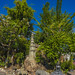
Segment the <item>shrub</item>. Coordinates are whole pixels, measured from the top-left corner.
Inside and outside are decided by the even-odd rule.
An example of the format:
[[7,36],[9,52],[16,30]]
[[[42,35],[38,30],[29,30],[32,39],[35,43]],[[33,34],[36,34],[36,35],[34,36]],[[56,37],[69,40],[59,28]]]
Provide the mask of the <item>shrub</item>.
[[19,53],[18,53],[15,55],[16,61],[18,64],[23,62],[24,56],[25,55],[21,52]]
[[64,61],[66,62],[61,63],[61,69],[65,71],[65,70],[69,70],[69,61]]
[[1,59],[0,61],[0,66],[3,67],[5,66],[5,64]]

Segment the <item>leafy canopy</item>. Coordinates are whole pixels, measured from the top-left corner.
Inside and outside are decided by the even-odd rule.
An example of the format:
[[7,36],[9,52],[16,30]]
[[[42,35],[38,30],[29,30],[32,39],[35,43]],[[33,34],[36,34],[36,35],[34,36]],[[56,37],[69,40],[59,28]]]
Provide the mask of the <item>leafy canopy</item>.
[[[41,19],[39,24],[39,21],[38,24],[39,28],[40,26],[41,31],[34,32],[36,33],[35,38],[37,39],[37,41],[35,40],[36,43],[38,43],[42,42],[40,46],[36,55],[37,55],[36,59],[38,59],[36,60],[42,63],[45,61],[48,63],[55,64],[58,60],[58,58],[62,55],[60,54],[72,52],[74,49],[74,42],[73,38],[72,40],[73,36],[72,30],[74,26],[74,21],[71,19],[75,16],[75,12],[72,16],[69,15],[72,15],[65,12],[63,14],[61,11],[62,0],[57,0],[57,3],[56,10],[52,8],[53,9],[49,9],[49,4],[48,2],[44,5],[42,9],[43,11],[44,12],[40,14]],[[40,37],[36,37],[37,35]]]

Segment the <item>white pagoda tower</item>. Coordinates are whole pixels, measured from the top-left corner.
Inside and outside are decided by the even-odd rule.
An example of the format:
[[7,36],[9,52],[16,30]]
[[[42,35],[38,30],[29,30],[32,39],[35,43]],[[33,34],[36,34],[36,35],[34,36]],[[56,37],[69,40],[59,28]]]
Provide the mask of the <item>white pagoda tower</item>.
[[34,37],[33,34],[34,36],[33,32],[31,36],[31,41],[29,53],[29,58],[30,60],[34,60],[36,56],[36,53],[34,41]]

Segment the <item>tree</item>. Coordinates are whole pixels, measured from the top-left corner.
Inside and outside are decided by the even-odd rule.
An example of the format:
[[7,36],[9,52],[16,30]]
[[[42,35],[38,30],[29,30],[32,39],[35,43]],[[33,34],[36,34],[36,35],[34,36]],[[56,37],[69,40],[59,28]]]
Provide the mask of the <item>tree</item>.
[[[10,62],[11,57],[14,55],[15,58],[19,53],[22,55],[20,56],[26,58],[24,57],[28,54],[30,41],[27,39],[30,39],[30,36],[33,29],[33,24],[31,22],[32,18],[33,20],[34,11],[31,7],[30,8],[26,2],[26,0],[21,0],[23,1],[17,0],[19,1],[15,0],[14,2],[16,6],[13,8],[4,7],[7,9],[8,15],[6,16],[2,15],[0,19],[0,34],[1,32],[0,37],[0,49],[1,49],[0,53],[2,53],[2,56],[8,57],[7,58]],[[17,56],[16,60],[18,58]]]
[[[30,33],[32,29],[33,31],[33,24],[30,23],[30,22],[33,18],[34,10],[30,7],[27,5],[26,0],[21,0],[23,1],[17,0],[19,1],[15,0],[14,2],[16,6],[15,7],[10,9],[11,8],[5,7],[7,9],[8,15],[9,16],[11,17],[11,20],[15,21],[17,25],[16,25],[18,29],[19,26],[18,32],[17,30],[18,34],[22,35],[20,34],[22,34],[27,37],[28,37],[29,34],[30,36],[29,32]],[[27,33],[28,33],[28,34],[27,34]]]
[[[43,9],[43,13],[40,14],[41,19],[40,24],[38,21],[38,26],[39,26],[41,30],[39,36],[41,35],[40,34],[44,35],[40,37],[40,39],[40,41],[42,37],[44,37],[43,41],[41,41],[42,43],[38,49],[38,51],[36,55],[37,55],[36,59],[38,59],[36,60],[44,64],[43,62],[45,61],[50,64],[53,65],[56,63],[57,63],[58,59],[60,58],[61,54],[66,53],[72,52],[74,49],[72,47],[74,46],[74,42],[71,41],[73,41],[72,39],[73,35],[72,31],[74,24],[73,20],[71,19],[75,16],[75,12],[71,17],[70,14],[66,13],[67,12],[62,13],[61,10],[62,0],[57,0],[57,3],[56,10],[52,8],[52,9],[49,10],[49,4],[48,2],[44,5],[42,9]],[[38,39],[37,37],[36,39]]]

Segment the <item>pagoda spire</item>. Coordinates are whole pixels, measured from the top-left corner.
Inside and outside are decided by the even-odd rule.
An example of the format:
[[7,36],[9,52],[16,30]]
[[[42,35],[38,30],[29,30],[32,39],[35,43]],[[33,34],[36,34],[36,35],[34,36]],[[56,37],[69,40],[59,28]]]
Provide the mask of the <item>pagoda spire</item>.
[[29,58],[31,59],[35,59],[36,53],[34,40],[34,34],[32,32],[31,36],[31,40],[29,53]]

